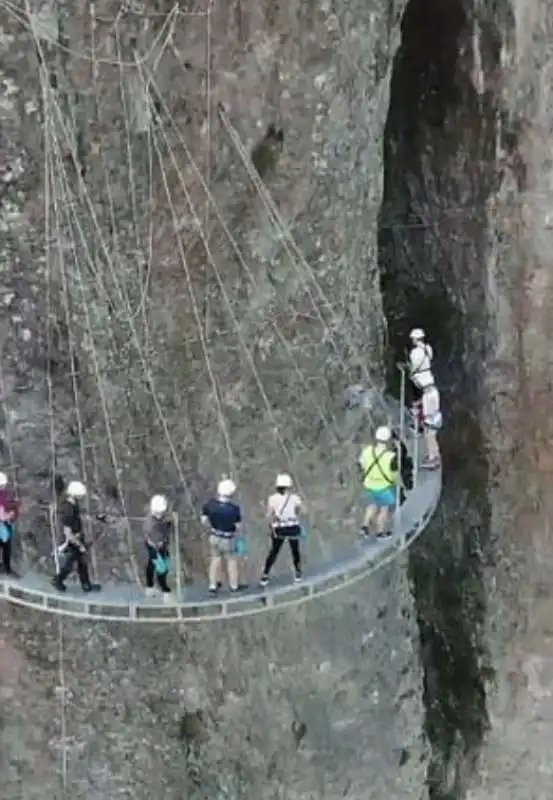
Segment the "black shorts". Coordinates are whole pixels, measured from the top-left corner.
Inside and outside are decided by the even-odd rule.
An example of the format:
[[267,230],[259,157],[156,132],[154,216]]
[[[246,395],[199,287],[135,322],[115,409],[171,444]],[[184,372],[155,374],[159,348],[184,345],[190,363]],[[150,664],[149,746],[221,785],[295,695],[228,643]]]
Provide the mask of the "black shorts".
[[301,527],[298,523],[294,525],[282,526],[274,526],[272,529],[272,534],[277,538],[296,539],[300,538],[301,534]]

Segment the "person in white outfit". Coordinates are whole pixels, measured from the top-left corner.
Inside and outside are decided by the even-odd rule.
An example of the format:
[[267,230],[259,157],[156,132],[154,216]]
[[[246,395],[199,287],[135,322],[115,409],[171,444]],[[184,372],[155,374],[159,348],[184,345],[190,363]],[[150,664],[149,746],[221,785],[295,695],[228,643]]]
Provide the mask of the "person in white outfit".
[[425,342],[425,332],[420,328],[415,328],[410,332],[411,346],[408,358],[408,372],[413,388],[413,401],[411,405],[411,415],[414,432],[418,435],[422,429],[422,394],[424,389],[435,385],[434,377],[432,372],[433,348]]
[[409,376],[413,384],[418,391],[420,397],[423,390],[435,383],[432,368],[432,363],[434,355],[432,345],[425,343],[425,332],[420,328],[416,328],[410,331],[410,337],[412,345],[409,354],[409,360],[408,364],[409,372]]
[[267,504],[267,518],[270,526],[271,542],[271,548],[266,560],[260,582],[263,587],[269,582],[269,575],[285,541],[289,542],[295,573],[295,581],[300,581],[302,577],[299,541],[301,534],[301,526],[299,516],[302,511],[303,505],[301,498],[292,491],[293,483],[290,475],[282,473],[277,476],[274,493],[269,496]]
[[412,414],[415,426],[415,431],[419,433],[419,422],[422,422],[427,448],[427,457],[420,466],[427,469],[436,469],[440,463],[440,454],[437,439],[437,431],[441,428],[442,420],[440,409],[440,396],[435,381],[432,369],[432,363],[434,355],[432,346],[425,341],[425,331],[420,328],[413,328],[410,333],[411,347],[408,364],[409,376],[416,391],[417,398],[412,407]]

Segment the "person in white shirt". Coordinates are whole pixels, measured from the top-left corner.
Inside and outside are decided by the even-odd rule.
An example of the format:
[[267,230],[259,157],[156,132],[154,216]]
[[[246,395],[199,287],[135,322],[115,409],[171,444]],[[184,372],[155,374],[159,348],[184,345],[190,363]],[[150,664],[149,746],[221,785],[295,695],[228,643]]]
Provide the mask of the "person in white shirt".
[[300,581],[302,577],[299,541],[302,531],[299,516],[304,508],[301,498],[292,491],[293,485],[292,478],[287,474],[279,474],[276,479],[275,492],[269,496],[267,504],[267,518],[269,523],[271,536],[271,548],[266,560],[260,582],[263,587],[269,582],[270,572],[286,540],[289,542],[295,573],[294,577],[295,581]]
[[432,370],[433,352],[431,345],[425,342],[425,332],[420,328],[416,328],[410,331],[410,337],[412,345],[409,355],[409,377],[416,388],[421,392],[425,388],[435,383]]
[[425,332],[420,328],[413,328],[409,335],[412,344],[408,358],[408,371],[414,391],[414,400],[411,405],[411,415],[414,431],[417,436],[421,432],[422,416],[422,395],[424,390],[436,386],[432,370],[433,348],[425,342]]

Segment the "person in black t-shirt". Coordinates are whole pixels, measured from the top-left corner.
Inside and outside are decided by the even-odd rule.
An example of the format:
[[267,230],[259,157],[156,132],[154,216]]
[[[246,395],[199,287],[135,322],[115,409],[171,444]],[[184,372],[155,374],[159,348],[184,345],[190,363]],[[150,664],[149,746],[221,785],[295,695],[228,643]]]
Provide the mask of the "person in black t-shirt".
[[236,592],[240,589],[238,564],[235,548],[235,538],[239,531],[242,520],[242,514],[240,506],[231,499],[236,491],[236,486],[232,480],[225,478],[219,482],[216,496],[204,504],[202,508],[202,522],[210,531],[209,543],[210,547],[209,592],[214,595],[219,589],[219,575],[223,560],[226,564],[230,592]]
[[85,542],[81,511],[79,503],[86,495],[86,487],[79,481],[71,481],[67,488],[59,512],[62,530],[65,540],[59,551],[62,556],[59,570],[53,581],[53,585],[60,591],[66,591],[65,581],[75,566],[77,570],[83,591],[88,592],[101,588],[92,584],[89,576],[87,547]]

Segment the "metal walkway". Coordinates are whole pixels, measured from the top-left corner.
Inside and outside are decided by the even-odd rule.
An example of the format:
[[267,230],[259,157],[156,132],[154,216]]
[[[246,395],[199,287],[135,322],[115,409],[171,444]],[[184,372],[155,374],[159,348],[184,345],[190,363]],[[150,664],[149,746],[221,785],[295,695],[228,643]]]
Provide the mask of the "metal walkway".
[[[20,579],[0,578],[0,598],[17,605],[65,616],[95,620],[162,623],[177,622],[203,622],[216,619],[249,616],[306,602],[352,584],[389,562],[408,547],[426,527],[439,504],[442,482],[441,470],[430,472],[418,469],[425,454],[419,440],[406,431],[400,408],[404,406],[404,385],[403,381],[401,403],[388,404],[390,412],[398,422],[398,427],[415,463],[415,484],[401,507],[396,509],[392,535],[386,539],[358,543],[349,550],[335,555],[332,559],[305,570],[302,583],[294,583],[292,576],[275,577],[267,587],[248,588],[236,595],[222,592],[215,597],[209,595],[207,586],[193,586],[172,592],[170,602],[165,602],[163,597],[146,597],[141,586],[104,584],[100,592],[85,595],[79,587],[69,585],[62,595],[53,588],[48,577],[27,571]],[[366,406],[372,399],[369,393],[361,391],[356,394],[355,405]],[[352,530],[352,539],[357,539],[357,532]]]

